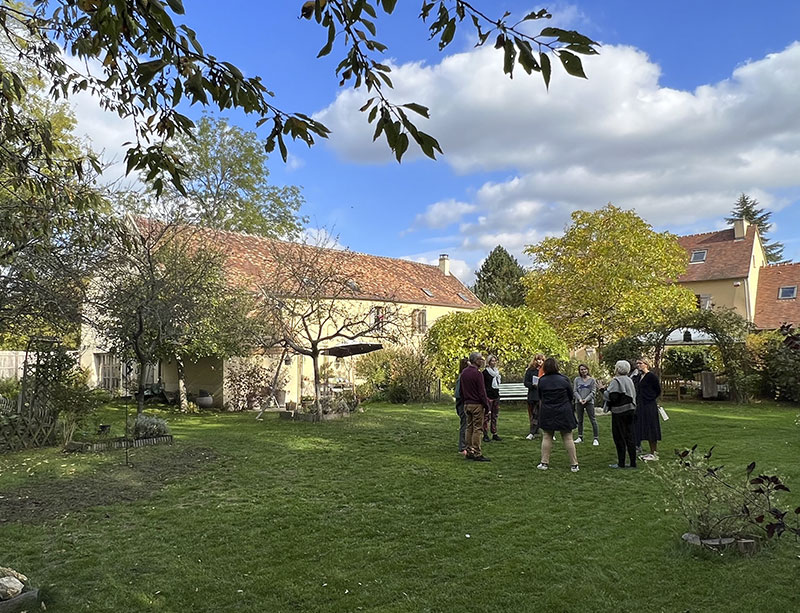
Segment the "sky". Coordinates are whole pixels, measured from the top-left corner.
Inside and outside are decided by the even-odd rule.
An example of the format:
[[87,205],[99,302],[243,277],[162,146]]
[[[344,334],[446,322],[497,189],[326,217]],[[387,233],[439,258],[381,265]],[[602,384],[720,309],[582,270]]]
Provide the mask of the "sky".
[[[372,128],[359,110],[368,93],[340,87],[334,69],[346,51],[339,41],[328,58],[315,58],[327,35],[315,22],[298,19],[301,2],[229,0],[225,3],[185,0],[186,15],[175,19],[192,27],[207,52],[237,65],[247,76],[260,75],[280,108],[312,115],[330,127],[333,134],[310,149],[301,143],[290,144],[287,164],[275,153],[269,161],[271,183],[301,185],[311,226],[336,235],[340,244],[356,251],[436,264],[440,252],[449,254],[452,271],[468,284],[490,250],[501,244],[525,266],[531,264],[524,247],[564,231],[573,210],[595,210],[609,203],[635,211],[657,230],[688,234],[720,230],[740,193],[747,193],[773,214],[770,238],[785,243],[784,258],[800,261],[800,17],[800,1],[777,0],[759,5],[739,0],[670,1],[596,0],[542,4],[512,0],[475,1],[493,17],[507,8],[515,17],[545,7],[554,15],[545,25],[577,30],[602,44],[599,55],[583,59],[588,80],[572,78],[555,65],[549,92],[539,76],[517,70],[512,80],[502,73],[502,54],[491,46],[475,49],[474,28],[463,21],[453,43],[442,53],[418,16],[421,0],[400,0],[393,16],[379,14],[377,39],[389,46],[383,62],[392,66],[390,98],[396,103],[416,102],[430,107],[431,119],[419,119],[417,127],[437,137],[445,153],[433,162],[411,147],[399,165],[382,140],[372,143]],[[121,160],[132,127],[101,111],[87,95],[74,101],[79,128],[107,158]],[[255,130],[256,117],[228,111],[223,115],[246,130]],[[211,110],[195,105],[184,110],[195,119]]]

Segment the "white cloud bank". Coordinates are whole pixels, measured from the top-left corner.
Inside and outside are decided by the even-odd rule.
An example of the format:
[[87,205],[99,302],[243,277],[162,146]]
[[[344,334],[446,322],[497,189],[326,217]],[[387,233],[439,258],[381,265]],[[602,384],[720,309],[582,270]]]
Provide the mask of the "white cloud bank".
[[[627,46],[603,46],[600,56],[583,59],[589,80],[570,78],[556,67],[549,94],[538,77],[519,72],[512,81],[502,74],[498,52],[487,48],[449,56],[432,66],[416,63],[393,67],[394,101],[415,101],[431,108],[431,119],[417,124],[438,138],[445,152],[443,159],[455,172],[465,175],[481,171],[510,171],[510,179],[481,185],[474,194],[474,202],[449,201],[431,204],[411,222],[411,228],[443,228],[459,222],[461,254],[474,250],[471,260],[499,243],[518,256],[524,245],[562,230],[572,210],[599,208],[610,202],[627,209],[634,209],[652,225],[684,231],[710,230],[718,218],[728,213],[739,192],[748,192],[773,211],[786,204],[775,192],[800,187],[800,111],[796,85],[800,80],[800,43],[794,43],[782,51],[736,68],[729,79],[685,92],[660,86],[660,69],[643,52]],[[391,160],[384,142],[372,143],[372,128],[358,111],[363,93],[344,90],[331,105],[315,116],[334,131],[329,143],[341,157],[364,164]],[[419,154],[408,150],[408,159]]]

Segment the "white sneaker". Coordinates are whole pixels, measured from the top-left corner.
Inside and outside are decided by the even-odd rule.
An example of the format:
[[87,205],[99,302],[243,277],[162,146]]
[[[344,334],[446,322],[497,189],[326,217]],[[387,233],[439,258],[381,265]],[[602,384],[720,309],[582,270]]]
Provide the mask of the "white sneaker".
[[642,455],[640,459],[644,461],[653,461],[658,459],[657,456],[656,456],[651,453],[647,453],[649,454]]
[[537,465],[537,469],[542,470],[547,470],[549,469],[549,465],[545,463],[540,463]]
[[583,441],[582,437],[578,436],[574,441],[575,444],[578,444],[583,442]]
[[596,437],[593,441],[593,446],[599,446],[599,441]]
[[570,468],[571,472],[575,473],[579,472],[579,465],[572,465]]
[[528,434],[525,438],[528,440],[532,440],[534,439],[534,435],[532,434]]

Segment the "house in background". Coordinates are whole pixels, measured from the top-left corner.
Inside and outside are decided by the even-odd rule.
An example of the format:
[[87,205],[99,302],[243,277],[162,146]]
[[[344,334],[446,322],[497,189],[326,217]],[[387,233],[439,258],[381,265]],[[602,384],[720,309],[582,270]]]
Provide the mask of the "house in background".
[[797,300],[797,289],[800,284],[800,264],[795,263],[767,264],[763,243],[756,226],[740,218],[734,222],[732,228],[718,231],[678,237],[679,244],[687,251],[689,261],[686,273],[679,278],[677,282],[692,290],[696,296],[698,308],[725,307],[733,308],[759,330],[777,329],[784,321],[800,325],[800,307]]
[[[475,310],[483,304],[451,271],[448,255],[440,255],[438,266],[398,259],[324,248],[323,255],[338,260],[352,290],[348,295],[346,308],[368,313],[378,321],[389,308],[399,311],[399,325],[406,328],[403,335],[411,342],[421,339],[427,330],[439,317],[452,312]],[[320,250],[320,248],[233,232],[214,232],[213,244],[224,248],[228,276],[239,286],[251,288],[267,283],[276,276],[276,267],[293,254],[303,258],[304,250]],[[88,332],[83,343],[81,365],[89,371],[93,384],[117,391],[122,384],[122,365],[116,357],[103,350],[101,335]],[[226,370],[232,362],[216,358],[207,358],[194,363],[186,363],[186,391],[196,397],[202,389],[214,396],[214,406],[223,406],[226,402]],[[282,368],[288,379],[285,389],[287,401],[297,402],[304,396],[313,393],[313,367],[311,358],[291,352],[285,357]],[[148,372],[150,380],[159,382],[167,392],[177,391],[177,371],[174,363],[163,362],[153,366],[152,373]],[[352,378],[352,371],[331,356],[320,356],[320,368],[335,373],[338,379]],[[265,361],[276,360],[280,350],[264,357]],[[365,337],[365,341],[380,340]]]

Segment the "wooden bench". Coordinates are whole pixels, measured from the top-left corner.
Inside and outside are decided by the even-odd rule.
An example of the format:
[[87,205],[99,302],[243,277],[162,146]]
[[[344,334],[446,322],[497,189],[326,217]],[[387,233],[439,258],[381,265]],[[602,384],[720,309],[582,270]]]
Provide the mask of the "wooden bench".
[[527,401],[527,389],[523,383],[501,383],[499,388],[500,400],[503,401]]

